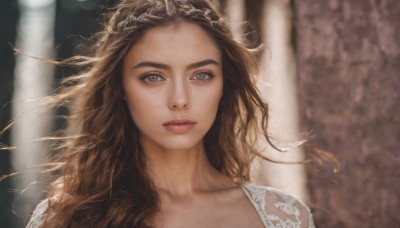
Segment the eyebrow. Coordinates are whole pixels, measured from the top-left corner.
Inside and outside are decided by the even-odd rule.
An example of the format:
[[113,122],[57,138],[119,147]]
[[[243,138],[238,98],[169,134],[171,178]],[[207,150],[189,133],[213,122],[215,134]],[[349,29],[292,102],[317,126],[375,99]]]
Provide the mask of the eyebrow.
[[[144,61],[137,64],[132,67],[134,69],[144,67],[151,67],[166,70],[170,70],[171,68],[169,65],[155,62],[148,61]],[[206,59],[201,61],[189,64],[186,68],[188,70],[197,68],[208,65],[212,64],[213,65],[218,65],[220,64],[216,61],[212,59]]]

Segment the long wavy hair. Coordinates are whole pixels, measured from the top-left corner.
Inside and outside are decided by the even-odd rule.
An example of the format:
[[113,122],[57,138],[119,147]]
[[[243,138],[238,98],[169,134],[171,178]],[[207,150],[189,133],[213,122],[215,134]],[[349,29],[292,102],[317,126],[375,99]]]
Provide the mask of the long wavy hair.
[[223,93],[214,123],[205,136],[204,141],[207,157],[214,168],[227,175],[238,184],[248,180],[250,164],[255,156],[260,155],[257,149],[257,137],[262,136],[271,144],[267,131],[268,117],[268,107],[261,97],[255,85],[258,73],[258,63],[254,55],[254,51],[235,41],[227,23],[218,11],[207,0],[125,0],[112,9],[108,16],[102,32],[97,35],[92,56],[72,58],[59,63],[85,66],[80,74],[65,79],[57,92],[50,97],[52,103],[69,109],[68,126],[64,131],[64,135],[54,138],[59,141],[56,155],[52,161],[55,178],[48,191],[48,208],[43,227],[144,227],[151,226],[154,218],[160,207],[160,199],[146,171],[146,158],[138,141],[139,131],[132,120],[123,97],[122,76],[122,61],[131,46],[135,44],[149,28],[166,25],[177,20],[182,20],[199,25],[214,38],[222,54],[223,84]]

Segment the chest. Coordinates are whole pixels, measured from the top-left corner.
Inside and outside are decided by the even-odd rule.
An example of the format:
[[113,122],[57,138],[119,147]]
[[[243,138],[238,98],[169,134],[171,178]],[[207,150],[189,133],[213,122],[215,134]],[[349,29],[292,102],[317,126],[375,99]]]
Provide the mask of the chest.
[[190,199],[165,202],[162,204],[161,209],[157,217],[157,227],[167,228],[172,227],[176,228],[185,227],[199,228],[216,227],[227,227],[231,228],[240,227],[252,227],[256,228],[258,227],[262,228],[264,226],[257,212],[251,203],[250,203],[245,196],[234,199],[229,199],[225,200],[220,198],[211,198],[203,197],[196,199]]

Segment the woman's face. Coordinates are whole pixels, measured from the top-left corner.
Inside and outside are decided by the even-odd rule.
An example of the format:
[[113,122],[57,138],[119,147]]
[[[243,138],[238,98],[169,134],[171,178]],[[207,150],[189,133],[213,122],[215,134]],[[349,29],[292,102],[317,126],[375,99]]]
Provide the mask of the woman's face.
[[175,22],[166,26],[150,28],[130,49],[124,59],[123,70],[123,84],[126,102],[133,120],[140,131],[141,137],[141,142],[146,150],[146,146],[167,150],[184,150],[202,146],[203,138],[213,123],[217,112],[219,102],[222,95],[223,81],[220,51],[212,37],[199,26],[188,22]]

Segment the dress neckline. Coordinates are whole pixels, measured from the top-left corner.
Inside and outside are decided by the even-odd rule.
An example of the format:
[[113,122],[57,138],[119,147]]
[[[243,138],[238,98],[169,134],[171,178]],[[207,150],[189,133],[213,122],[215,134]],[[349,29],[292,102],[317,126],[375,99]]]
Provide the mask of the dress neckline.
[[245,194],[257,212],[265,227],[275,227],[269,219],[265,210],[266,200],[266,194],[267,188],[261,186],[257,186],[248,182],[246,182],[242,184],[242,188]]

